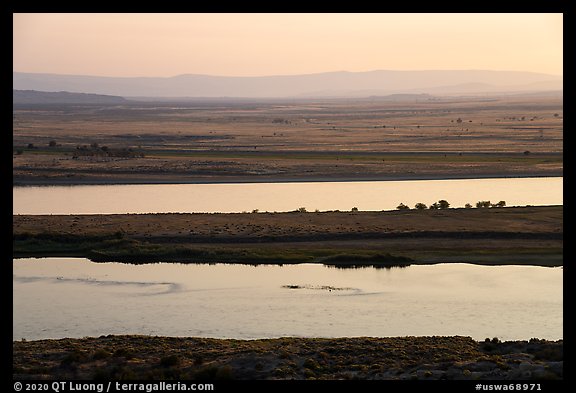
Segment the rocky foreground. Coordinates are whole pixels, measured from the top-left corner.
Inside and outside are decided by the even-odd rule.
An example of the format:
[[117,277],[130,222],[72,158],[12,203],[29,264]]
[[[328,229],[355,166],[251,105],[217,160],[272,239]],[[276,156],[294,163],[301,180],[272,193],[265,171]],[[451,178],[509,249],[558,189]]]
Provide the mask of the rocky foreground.
[[496,339],[479,342],[467,337],[333,338],[288,338],[253,340],[244,340],[139,336],[108,336],[96,338],[21,341],[13,342],[13,379],[129,379],[232,380],[264,380],[313,379],[336,380],[347,379],[414,380],[556,380],[563,379],[563,341],[530,340],[502,342]]

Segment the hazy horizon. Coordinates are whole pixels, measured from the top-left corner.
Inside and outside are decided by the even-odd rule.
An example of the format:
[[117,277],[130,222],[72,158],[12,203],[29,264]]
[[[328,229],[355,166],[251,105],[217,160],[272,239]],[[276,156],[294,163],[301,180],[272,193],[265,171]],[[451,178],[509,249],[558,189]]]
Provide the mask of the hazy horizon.
[[563,78],[563,74],[554,74],[539,72],[520,70],[477,69],[415,69],[411,70],[389,69],[372,69],[374,70],[358,71],[341,70],[331,71],[322,71],[306,73],[253,75],[227,75],[207,74],[188,72],[172,75],[163,76],[145,75],[106,76],[93,74],[74,74],[64,73],[42,72],[27,72],[13,69],[13,73],[24,74],[31,74],[86,77],[119,78],[149,78],[166,79],[189,76],[221,77],[224,78],[257,78],[280,77],[311,76],[325,74],[334,74],[355,73],[362,74],[378,72],[438,72],[436,71],[457,72],[465,71],[474,72],[499,72],[526,73],[537,74],[559,78]]
[[193,74],[186,74],[170,77],[102,77],[85,75],[43,74],[13,72],[13,88],[17,90],[32,90],[50,92],[92,93],[128,97],[323,97],[331,96],[352,97],[397,94],[436,94],[544,91],[562,90],[563,77],[546,74],[527,72],[478,70],[474,71],[459,70],[395,71],[376,70],[368,72],[334,72],[293,75],[249,77],[229,77]]
[[376,70],[484,70],[534,72],[557,76],[563,76],[563,15],[559,13],[477,13],[421,14],[417,13],[335,14],[282,13],[234,14],[96,14],[28,14],[13,14],[13,72],[116,77],[171,77],[183,75],[202,75],[236,77],[308,75],[329,72],[368,72]]

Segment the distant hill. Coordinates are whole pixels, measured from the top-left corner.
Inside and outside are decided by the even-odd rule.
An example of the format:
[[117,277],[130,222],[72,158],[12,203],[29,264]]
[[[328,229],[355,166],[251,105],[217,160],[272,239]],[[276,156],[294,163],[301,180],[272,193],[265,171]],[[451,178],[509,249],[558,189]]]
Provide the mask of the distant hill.
[[95,94],[77,93],[73,93],[64,91],[54,92],[47,92],[31,90],[13,90],[13,104],[119,104],[127,102],[125,98],[116,96]]
[[106,77],[25,73],[13,72],[13,89],[34,90],[51,92],[64,91],[79,93],[86,92],[127,97],[247,97],[251,98],[280,97],[362,97],[409,93],[414,94],[450,94],[498,92],[523,92],[547,90],[561,90],[563,77],[538,73],[506,71],[461,70],[409,71],[397,71],[379,70],[366,72],[334,72],[299,75],[248,77],[232,77],[188,74],[165,78],[149,77]]

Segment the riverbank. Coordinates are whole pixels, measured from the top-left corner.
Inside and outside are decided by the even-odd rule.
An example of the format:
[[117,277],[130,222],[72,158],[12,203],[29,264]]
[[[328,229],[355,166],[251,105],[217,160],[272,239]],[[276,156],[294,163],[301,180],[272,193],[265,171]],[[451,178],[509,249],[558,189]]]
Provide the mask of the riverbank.
[[252,380],[292,380],[315,379],[334,380],[351,379],[408,380],[557,380],[563,378],[563,341],[550,341],[534,339],[527,341],[500,341],[494,338],[479,342],[467,337],[456,336],[368,338],[300,338],[288,337],[275,339],[243,340],[199,338],[107,335],[95,338],[24,341],[13,342],[13,379],[31,379],[119,379]]
[[40,175],[30,176],[13,176],[13,187],[38,186],[63,186],[86,185],[136,185],[159,184],[224,184],[293,183],[324,182],[354,182],[444,180],[486,179],[521,178],[563,177],[563,169],[556,170],[542,171],[507,172],[457,173],[440,172],[434,173],[391,174],[360,175],[356,174],[341,175],[275,176],[262,175],[256,176],[233,176],[201,177],[191,178],[184,176],[173,175],[128,177],[124,176],[92,176],[80,178],[76,176],[64,176],[44,177]]
[[192,214],[49,215],[13,215],[14,257],[70,256],[87,258],[101,262],[109,261],[135,263],[158,262],[215,262],[256,264],[321,263],[349,267],[360,265],[383,267],[444,262],[463,262],[494,265],[503,264],[525,264],[545,266],[561,266],[563,255],[563,206],[525,207],[390,211],[378,212],[299,212],[277,213]]

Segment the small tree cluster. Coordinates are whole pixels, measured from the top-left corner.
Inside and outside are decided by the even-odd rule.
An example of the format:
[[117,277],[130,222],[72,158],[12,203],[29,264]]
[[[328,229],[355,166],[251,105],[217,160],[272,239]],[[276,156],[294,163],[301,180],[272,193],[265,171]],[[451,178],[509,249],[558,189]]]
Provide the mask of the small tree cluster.
[[[424,210],[429,209],[433,210],[440,209],[448,209],[450,205],[449,201],[444,200],[440,200],[437,202],[435,202],[428,207],[427,206],[426,204],[420,202],[416,204],[415,205],[415,209],[420,210]],[[410,207],[402,203],[395,208],[398,210],[403,210],[410,209]]]
[[[415,204],[414,208],[417,210],[424,210],[428,209],[433,210],[449,209],[450,205],[448,201],[444,200],[440,200],[437,202],[435,202],[429,206],[425,204],[420,202]],[[491,208],[495,207],[497,208],[506,206],[506,201],[500,201],[497,203],[492,203],[489,201],[479,201],[475,204],[477,208]],[[410,207],[402,203],[400,203],[395,209],[400,210],[410,209]],[[463,206],[467,209],[469,209],[473,207],[471,203],[467,203]]]
[[492,203],[489,201],[479,201],[476,203],[476,207],[479,208],[489,208],[496,207],[496,208],[500,207],[504,207],[506,206],[506,202],[504,201],[500,201],[497,203]]
[[110,149],[108,146],[101,146],[97,143],[91,143],[90,146],[86,145],[77,145],[76,147],[75,156],[92,156],[115,157],[131,158],[140,157],[144,157],[144,154],[132,148],[123,148],[115,150]]
[[447,209],[450,207],[450,203],[448,201],[444,200],[439,200],[439,201],[434,203],[430,205],[429,209],[433,210],[442,209]]

